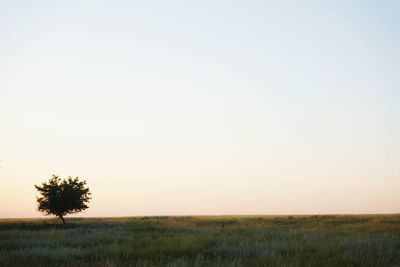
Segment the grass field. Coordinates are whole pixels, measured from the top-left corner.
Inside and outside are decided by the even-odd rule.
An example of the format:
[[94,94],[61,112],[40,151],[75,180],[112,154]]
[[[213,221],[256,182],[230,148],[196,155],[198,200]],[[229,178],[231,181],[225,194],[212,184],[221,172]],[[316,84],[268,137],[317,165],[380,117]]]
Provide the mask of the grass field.
[[371,215],[369,216],[256,216],[186,217],[150,217],[67,219],[68,224],[64,226],[55,220],[30,219],[22,220],[4,219],[0,220],[0,266],[400,266],[400,215]]

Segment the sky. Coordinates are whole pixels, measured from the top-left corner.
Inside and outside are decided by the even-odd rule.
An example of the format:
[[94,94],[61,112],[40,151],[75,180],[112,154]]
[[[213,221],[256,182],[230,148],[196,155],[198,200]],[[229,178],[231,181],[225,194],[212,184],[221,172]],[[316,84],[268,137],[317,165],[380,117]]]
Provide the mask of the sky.
[[400,2],[395,0],[379,1],[243,1],[17,1],[0,1],[0,217],[37,217],[35,185],[47,180],[54,174],[64,177],[77,176],[87,181],[93,197],[89,209],[78,216],[204,215],[223,214],[321,214],[344,213],[399,213],[400,207]]

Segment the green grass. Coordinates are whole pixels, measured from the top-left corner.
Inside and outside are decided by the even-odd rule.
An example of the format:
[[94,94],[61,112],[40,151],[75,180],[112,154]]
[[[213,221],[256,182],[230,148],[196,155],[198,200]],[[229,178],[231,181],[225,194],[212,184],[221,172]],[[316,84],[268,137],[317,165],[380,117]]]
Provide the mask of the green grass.
[[68,224],[64,226],[53,220],[34,219],[18,220],[0,219],[0,266],[221,266],[400,266],[400,215],[369,215],[365,216],[256,216],[154,217],[67,219]]

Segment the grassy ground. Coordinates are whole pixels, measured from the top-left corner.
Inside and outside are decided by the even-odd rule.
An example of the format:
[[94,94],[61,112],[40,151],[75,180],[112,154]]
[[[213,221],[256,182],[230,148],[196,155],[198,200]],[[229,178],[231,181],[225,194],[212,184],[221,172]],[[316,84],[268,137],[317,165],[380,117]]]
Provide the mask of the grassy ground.
[[156,217],[70,219],[65,227],[54,220],[0,220],[0,266],[400,266],[400,215],[365,216],[233,216],[211,217]]

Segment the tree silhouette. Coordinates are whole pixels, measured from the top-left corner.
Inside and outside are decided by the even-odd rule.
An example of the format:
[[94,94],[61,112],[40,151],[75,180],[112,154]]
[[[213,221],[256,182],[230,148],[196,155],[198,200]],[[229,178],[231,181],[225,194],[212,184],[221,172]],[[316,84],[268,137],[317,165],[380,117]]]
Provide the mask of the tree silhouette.
[[64,215],[78,213],[88,208],[87,204],[91,198],[90,195],[89,188],[85,187],[87,181],[80,181],[78,177],[74,178],[69,177],[66,179],[61,180],[58,176],[52,174],[52,178],[47,182],[43,182],[41,186],[34,185],[41,195],[41,196],[37,198],[38,206],[37,210],[47,215],[54,215],[60,218],[65,225]]

